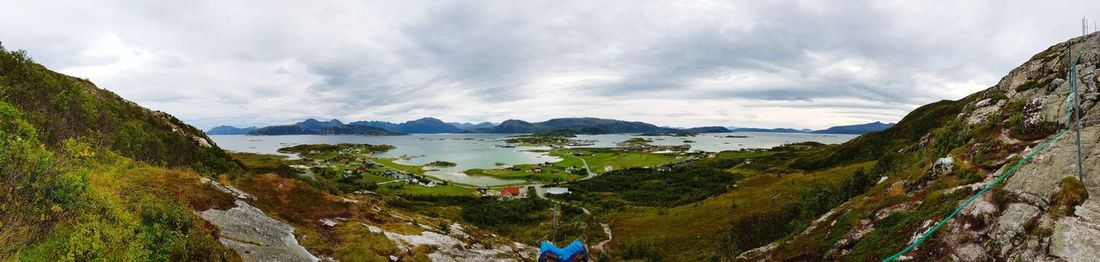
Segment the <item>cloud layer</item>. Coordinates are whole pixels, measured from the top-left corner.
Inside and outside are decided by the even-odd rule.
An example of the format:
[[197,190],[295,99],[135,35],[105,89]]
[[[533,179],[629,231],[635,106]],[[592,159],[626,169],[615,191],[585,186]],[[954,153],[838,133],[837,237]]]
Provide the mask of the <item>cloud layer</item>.
[[1079,19],[1100,8],[1100,3],[1074,3],[1067,1],[956,1],[934,4],[923,1],[679,1],[397,1],[379,2],[351,1],[74,1],[25,1],[3,4],[8,11],[0,19],[0,40],[8,49],[25,49],[38,61],[63,73],[91,79],[100,86],[150,108],[166,111],[204,129],[218,124],[261,125],[293,122],[307,117],[402,121],[431,115],[448,121],[500,121],[513,118],[538,121],[556,117],[588,116],[645,121],[668,126],[724,125],[729,126],[821,128],[831,125],[898,120],[914,107],[942,99],[956,99],[994,84],[1003,74],[1048,46],[1080,34]]

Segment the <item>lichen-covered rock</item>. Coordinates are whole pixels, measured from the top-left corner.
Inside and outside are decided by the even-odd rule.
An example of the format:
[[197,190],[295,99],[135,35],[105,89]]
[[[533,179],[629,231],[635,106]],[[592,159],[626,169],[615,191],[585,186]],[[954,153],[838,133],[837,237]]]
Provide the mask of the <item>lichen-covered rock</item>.
[[933,169],[937,175],[949,174],[953,171],[955,163],[954,160],[951,156],[947,156],[936,160],[933,165]]
[[1086,222],[1079,218],[1072,217],[1068,217],[1059,220],[1055,227],[1053,236],[1051,240],[1050,253],[1053,255],[1068,261],[1100,261],[1100,230],[1097,229],[1095,223]]
[[200,216],[216,226],[219,230],[219,241],[224,245],[234,250],[246,261],[318,261],[319,259],[307,251],[304,247],[300,245],[293,234],[294,228],[268,216],[258,209],[241,200],[236,200],[237,207],[226,210],[209,210],[201,212]]
[[1025,231],[1025,226],[1037,216],[1040,212],[1039,208],[1031,205],[1020,203],[1014,203],[1009,206],[998,220],[998,226],[994,234],[995,239],[1002,248],[1001,253],[1007,252],[1007,248],[1012,247],[1014,238]]

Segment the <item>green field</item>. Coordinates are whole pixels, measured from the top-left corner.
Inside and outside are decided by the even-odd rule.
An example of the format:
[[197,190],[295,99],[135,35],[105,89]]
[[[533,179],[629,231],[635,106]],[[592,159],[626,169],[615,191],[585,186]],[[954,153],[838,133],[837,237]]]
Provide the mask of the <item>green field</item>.
[[[588,176],[583,169],[584,163],[581,159],[588,162],[592,172],[602,173],[605,165],[611,165],[615,170],[639,167],[654,167],[673,162],[677,160],[674,156],[663,154],[636,152],[615,149],[601,148],[575,148],[573,149],[557,149],[549,151],[540,151],[562,159],[547,166],[538,165],[544,170],[540,172],[532,172],[531,169],[537,165],[529,164],[515,165],[515,170],[503,168],[495,169],[472,169],[464,171],[468,175],[477,175],[490,176],[505,179],[518,179],[542,182],[567,182]],[[571,174],[565,171],[570,167],[581,169]]]
[[420,166],[417,166],[401,164],[394,162],[398,159],[394,158],[378,158],[373,160],[374,162],[384,166],[390,168],[402,171],[413,174],[422,174],[426,171]]
[[535,172],[531,169],[537,165],[526,164],[513,166],[518,170],[504,169],[470,169],[463,172],[469,175],[476,175],[496,177],[502,179],[521,180],[547,182],[565,182],[574,180],[583,177],[583,170],[579,171],[575,171],[575,174],[571,174],[565,171],[568,166],[564,166],[557,163],[549,166],[538,166],[544,170],[541,172]]
[[[615,170],[637,167],[654,167],[677,161],[676,157],[671,155],[643,152],[635,152],[613,149],[598,149],[576,148],[574,149],[558,150],[551,152],[551,155],[562,157],[571,164],[582,165],[579,160],[571,159],[572,157],[581,158],[588,162],[591,171],[598,173],[603,173],[605,166],[610,165]],[[574,157],[574,153],[579,154]]]

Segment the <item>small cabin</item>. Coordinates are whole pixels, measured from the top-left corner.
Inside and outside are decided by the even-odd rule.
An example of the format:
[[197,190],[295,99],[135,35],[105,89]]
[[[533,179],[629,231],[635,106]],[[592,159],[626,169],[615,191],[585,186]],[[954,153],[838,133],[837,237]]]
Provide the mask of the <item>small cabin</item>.
[[501,189],[501,195],[502,197],[511,198],[517,198],[521,196],[521,192],[519,188],[517,187],[505,187]]

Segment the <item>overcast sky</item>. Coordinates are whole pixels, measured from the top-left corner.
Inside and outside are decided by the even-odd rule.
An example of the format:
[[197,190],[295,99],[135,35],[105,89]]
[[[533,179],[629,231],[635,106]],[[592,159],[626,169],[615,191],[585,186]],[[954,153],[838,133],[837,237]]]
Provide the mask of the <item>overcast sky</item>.
[[585,116],[643,121],[661,125],[823,128],[831,125],[898,120],[915,107],[942,99],[957,99],[992,85],[1006,73],[1046,47],[1080,34],[1080,17],[1100,15],[1100,1],[872,1],[589,1],[73,1],[20,1],[5,3],[0,20],[0,40],[7,49],[26,49],[35,60],[55,70],[90,80],[146,107],[167,112],[203,129],[222,124],[242,126],[292,123],[306,118],[403,121],[428,116],[450,121],[474,122],[516,119],[539,121],[551,118]]

